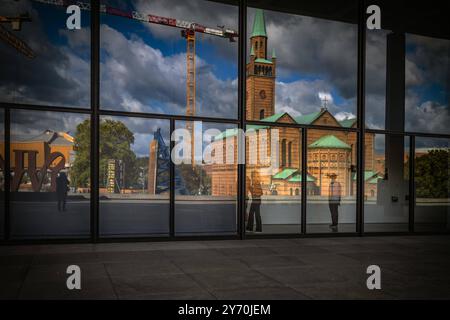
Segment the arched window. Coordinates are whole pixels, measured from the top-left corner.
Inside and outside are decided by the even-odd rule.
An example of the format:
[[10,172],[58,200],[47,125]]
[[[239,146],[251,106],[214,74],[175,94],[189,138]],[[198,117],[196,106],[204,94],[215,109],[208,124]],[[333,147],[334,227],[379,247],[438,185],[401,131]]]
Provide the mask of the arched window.
[[258,48],[258,42],[255,42],[255,50],[259,49]]
[[299,190],[297,187],[295,190],[295,195],[299,196],[297,195],[299,195]]
[[288,162],[288,166],[291,167],[292,165],[292,142],[289,142],[288,145],[288,156],[287,154]]
[[286,166],[286,139],[284,139],[282,140],[281,149],[281,157],[282,155],[281,162],[281,166],[284,167]]
[[259,117],[260,121],[262,118],[263,120],[265,116],[265,112],[264,109],[261,109],[260,112]]
[[294,189],[290,188],[290,193],[291,197],[293,194],[293,190]]

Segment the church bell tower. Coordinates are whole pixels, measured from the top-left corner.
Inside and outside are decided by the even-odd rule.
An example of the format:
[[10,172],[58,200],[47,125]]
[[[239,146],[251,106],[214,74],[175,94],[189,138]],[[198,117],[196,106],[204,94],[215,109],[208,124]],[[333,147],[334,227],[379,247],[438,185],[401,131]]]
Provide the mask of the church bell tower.
[[273,50],[271,60],[267,60],[267,36],[264,13],[263,9],[256,9],[250,41],[250,58],[246,68],[247,79],[246,82],[246,116],[247,120],[260,120],[268,117],[274,114],[275,102],[275,88],[276,66],[276,57]]

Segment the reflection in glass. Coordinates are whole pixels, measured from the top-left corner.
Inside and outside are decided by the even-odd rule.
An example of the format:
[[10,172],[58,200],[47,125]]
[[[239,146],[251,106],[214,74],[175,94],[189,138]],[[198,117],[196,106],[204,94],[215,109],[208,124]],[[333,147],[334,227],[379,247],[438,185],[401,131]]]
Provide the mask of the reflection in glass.
[[307,135],[308,139],[307,152],[307,173],[311,178],[307,185],[307,233],[335,232],[356,232],[356,199],[357,169],[356,165],[357,139],[356,133],[350,132],[322,130],[308,130]]
[[11,150],[10,154],[11,178],[10,208],[11,212],[11,232],[12,238],[50,238],[87,237],[90,232],[90,126],[88,115],[53,112],[45,112],[13,110],[11,114]]
[[[237,118],[237,78],[238,42],[216,34],[204,33],[205,27],[211,28],[220,33],[224,30],[238,30],[238,6],[203,0],[181,1],[177,0],[131,1],[121,1],[105,0],[101,2],[109,8],[108,14],[101,14],[101,62],[101,108],[134,112],[142,112],[183,115],[190,115],[229,118]],[[172,25],[186,24],[186,21],[197,23],[195,36],[186,35],[185,30]],[[146,18],[150,16],[153,23],[122,17],[131,16],[133,11],[141,12]]]
[[449,104],[450,98],[450,40],[440,39],[414,35],[410,34],[406,34],[405,71],[405,117],[406,121],[405,126],[406,131],[420,132],[441,133],[448,134],[450,131],[448,124],[450,120]]
[[102,116],[100,123],[100,147],[99,185],[100,203],[100,235],[105,236],[129,236],[168,235],[169,229],[169,121],[135,118]]
[[415,223],[414,230],[419,232],[432,231],[448,231],[450,228],[450,144],[448,139],[428,138],[416,137],[415,160],[415,189],[416,193],[415,210],[415,215],[414,219]]
[[238,138],[236,125],[176,121],[175,147],[172,158],[176,164],[175,169],[175,231],[176,235],[201,234],[237,234],[237,174],[238,152],[237,142]]
[[0,98],[2,102],[25,103],[59,106],[90,108],[90,11],[81,10],[81,30],[67,30],[66,23],[67,18],[66,7],[58,4],[46,4],[35,1],[27,0],[16,1],[12,0],[2,0],[0,8],[0,16],[19,18],[21,22],[19,26],[11,23],[1,23],[0,30],[3,36],[6,32],[10,36],[23,43],[22,50],[17,50],[5,41],[0,39]]
[[365,187],[364,228],[364,232],[385,232],[408,231],[409,211],[409,138],[398,135],[373,134],[369,133],[365,137]]
[[[300,129],[296,128],[261,126],[247,126],[246,139],[246,232],[250,234],[262,232],[266,234],[295,233],[300,233],[301,217],[301,134]],[[279,121],[284,122],[291,122],[292,118],[286,115]]]
[[390,32],[386,30],[367,30],[366,45],[366,69],[365,114],[365,123],[368,128],[377,129],[386,129],[386,112],[390,112],[386,107],[386,68],[387,60],[386,56],[387,36]]
[[[277,122],[282,115],[288,113],[297,124],[328,125],[338,125],[349,127],[356,125],[357,26],[352,24],[253,8],[248,8],[247,45],[248,52],[246,72],[246,120],[259,120]],[[325,108],[332,117],[327,123],[323,116]]]

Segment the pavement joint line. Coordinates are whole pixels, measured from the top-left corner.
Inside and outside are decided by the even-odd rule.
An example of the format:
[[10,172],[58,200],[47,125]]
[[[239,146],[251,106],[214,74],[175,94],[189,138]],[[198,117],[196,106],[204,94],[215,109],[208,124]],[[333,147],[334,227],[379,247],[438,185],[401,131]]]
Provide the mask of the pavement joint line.
[[185,275],[195,282],[198,286],[207,292],[214,297],[215,300],[219,300],[217,296],[205,286],[196,279],[192,275],[188,273],[180,266],[174,261],[173,260],[169,258],[170,261],[178,268],[182,271],[184,275]]
[[108,270],[107,271],[106,263],[102,263],[103,266],[107,275],[108,279],[110,283],[114,294],[116,298],[116,300],[119,300],[119,296],[116,290],[115,286],[113,282],[110,274]]
[[310,296],[306,294],[295,289],[295,288],[285,284],[268,275],[266,275],[262,273],[257,269],[255,269],[248,264],[247,262],[243,261],[242,261],[247,267],[260,275],[267,278],[272,280],[277,283],[281,285],[281,287],[288,288],[289,288],[298,293],[309,298],[309,299],[313,300],[314,299]]

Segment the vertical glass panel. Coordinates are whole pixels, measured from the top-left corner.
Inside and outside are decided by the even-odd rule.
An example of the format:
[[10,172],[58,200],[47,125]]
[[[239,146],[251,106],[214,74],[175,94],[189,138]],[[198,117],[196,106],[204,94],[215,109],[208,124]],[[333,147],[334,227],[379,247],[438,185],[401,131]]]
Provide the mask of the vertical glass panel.
[[[355,24],[300,15],[289,14],[267,10],[248,8],[247,23],[247,60],[246,75],[246,116],[247,120],[259,120],[277,122],[281,116],[288,114],[294,123],[343,127],[356,127],[357,49],[357,28]],[[316,5],[310,5],[311,8],[305,9],[303,4],[297,3],[295,5],[310,13]]]
[[[238,48],[237,41],[238,18],[238,6],[203,0],[183,1],[171,0],[139,1],[141,0],[125,1],[104,0],[105,10],[101,16],[101,98],[101,108],[107,109],[167,114],[204,116],[226,118],[237,118],[237,74]],[[195,35],[186,29],[194,26],[195,22]]]
[[175,234],[180,235],[213,234],[237,234],[237,184],[238,142],[237,126],[230,124],[222,124],[214,123],[177,121],[173,138],[176,142],[172,158],[175,164]]
[[[254,126],[248,125],[246,134],[246,234],[260,233],[271,234],[292,233],[299,233],[301,229],[301,183],[302,179],[301,170],[301,130],[296,128],[261,126]],[[286,116],[284,120],[289,121],[290,117]]]
[[169,121],[126,117],[102,116],[100,123],[100,165],[99,169],[100,219],[100,235],[106,237],[131,236],[169,235],[169,163],[170,159],[169,126]]
[[90,232],[90,121],[88,115],[66,113],[11,110],[11,190],[10,199],[11,221],[11,236],[16,239],[33,238],[71,238],[88,237]]
[[450,230],[450,144],[448,139],[416,137],[415,162],[415,189],[416,193],[415,210],[415,231],[421,232],[434,231],[446,231]]
[[405,131],[439,133],[450,133],[449,125],[450,119],[449,105],[450,97],[450,40],[439,39],[409,34],[406,34],[406,56],[405,75],[406,79],[405,88]]
[[367,30],[366,45],[366,73],[365,118],[366,127],[374,129],[386,129],[386,112],[390,112],[386,108],[386,65],[387,61],[386,57],[387,43],[387,36],[390,32],[386,30]]
[[364,189],[365,193],[364,204],[364,232],[407,232],[409,219],[409,137],[397,135],[388,135],[367,133],[365,137],[365,166]]
[[5,147],[4,130],[5,126],[4,121],[4,109],[0,109],[0,239],[3,238],[5,229],[5,203],[4,199],[5,195],[4,183],[5,176],[4,172],[5,168]]
[[0,8],[0,16],[4,16],[7,22],[2,21],[0,25],[0,57],[0,99],[4,102],[24,103],[90,108],[90,11],[80,10],[80,30],[69,30],[65,24],[69,16],[66,12],[66,6],[55,3],[47,4],[29,0],[16,1],[12,0],[2,0]]
[[356,215],[357,171],[357,135],[353,132],[322,130],[308,130],[307,135],[308,144],[307,149],[307,171],[310,181],[307,185],[307,233],[336,232],[356,232]]

